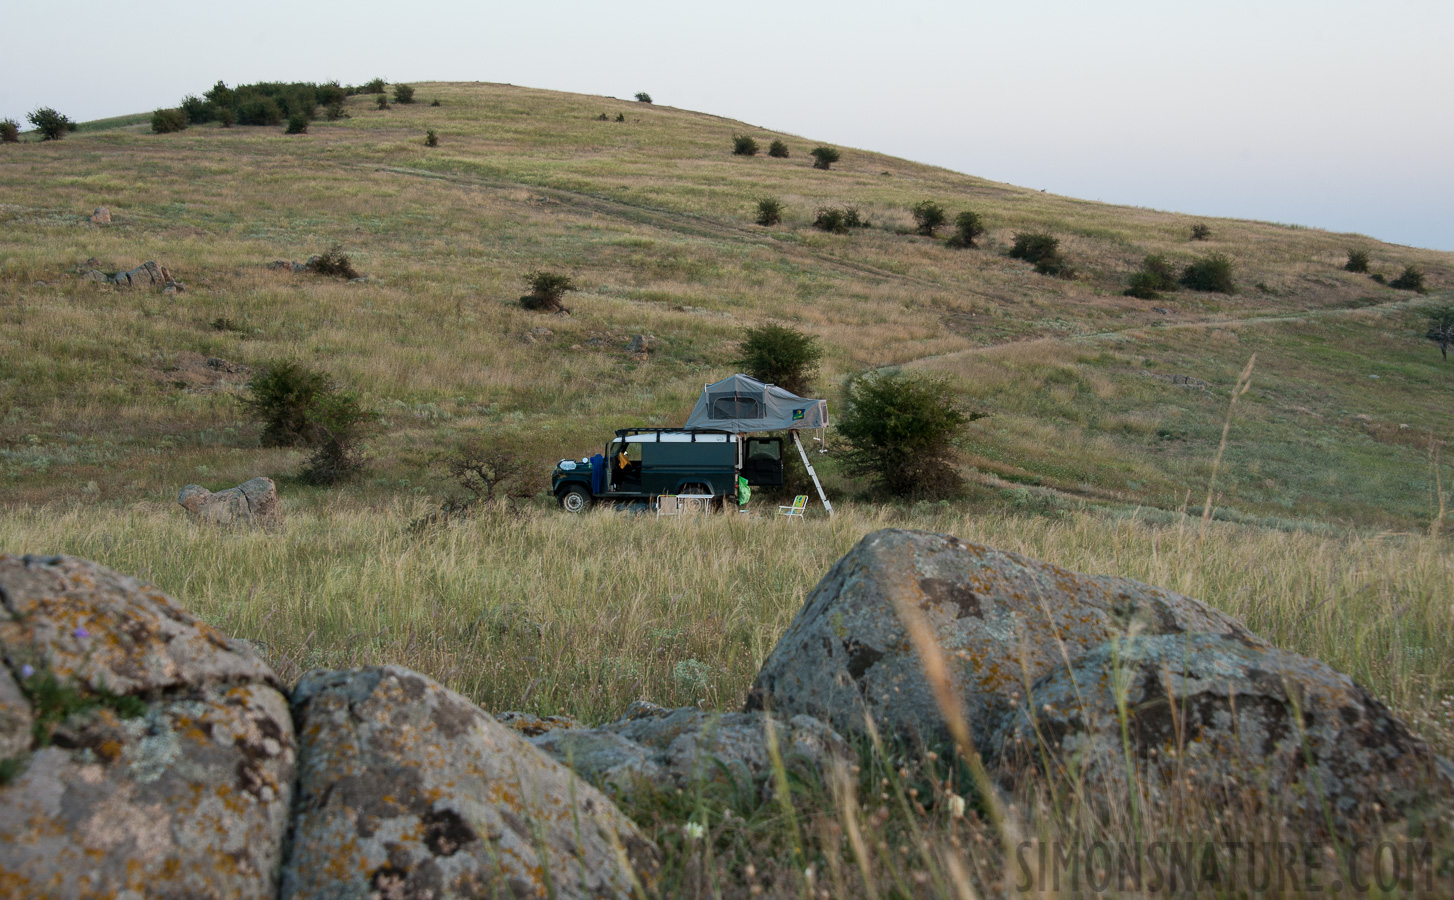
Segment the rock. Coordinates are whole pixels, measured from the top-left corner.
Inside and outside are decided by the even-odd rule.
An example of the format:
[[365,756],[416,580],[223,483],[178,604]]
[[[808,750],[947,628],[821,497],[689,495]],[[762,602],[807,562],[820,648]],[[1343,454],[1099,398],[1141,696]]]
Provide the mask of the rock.
[[388,666],[343,672],[311,672],[303,678],[292,696],[300,737],[300,772],[291,853],[284,867],[280,897],[382,897],[435,898],[493,896],[580,898],[629,897],[632,877],[619,862],[614,846],[622,847],[639,880],[650,886],[660,861],[658,851],[608,799],[462,697],[415,672]]
[[1152,802],[1181,790],[1187,780],[1216,801],[1243,808],[1248,797],[1263,796],[1308,829],[1324,825],[1325,810],[1339,829],[1353,823],[1429,814],[1442,817],[1454,802],[1454,785],[1440,770],[1438,758],[1375,698],[1348,678],[1321,662],[1229,635],[1190,633],[1129,638],[1109,643],[1080,658],[1071,670],[1059,666],[1034,686],[1031,705],[1021,710],[991,742],[990,752],[1006,762],[1001,768],[1010,778],[1048,758],[1052,766],[1070,761],[1088,796],[1126,798],[1127,758],[1113,684],[1124,684],[1131,755],[1140,789]]
[[871,713],[879,730],[911,741],[942,742],[949,736],[895,608],[896,600],[921,609],[949,663],[953,688],[965,701],[974,739],[979,748],[1022,704],[1026,685],[1083,656],[1133,627],[1148,635],[1205,632],[1228,634],[1256,642],[1239,622],[1188,597],[1125,579],[1077,574],[1046,563],[942,535],[899,530],[884,530],[868,534],[824,576],[765,662],[749,694],[747,708],[815,716],[843,733],[862,733],[864,712]]
[[86,271],[81,275],[82,280],[100,283],[108,283],[111,279],[105,273],[93,268]]
[[111,224],[111,215],[109,209],[104,207],[97,207],[91,216],[90,221],[94,224],[104,226]]
[[[545,723],[532,722],[531,743],[618,796],[629,795],[645,785],[651,790],[666,787],[688,788],[697,783],[731,779],[736,785],[766,785],[772,772],[765,728],[769,718],[764,712],[722,713],[687,707],[671,710],[638,701],[618,721],[596,728],[582,728],[578,723],[552,729],[539,727]],[[828,726],[810,716],[795,716],[786,723],[774,717],[781,757],[792,768],[811,776],[834,756],[849,757],[848,744]]]
[[153,261],[148,261],[132,270],[117,273],[111,280],[119,285],[135,288],[147,288],[164,284],[161,268]]
[[358,284],[369,283],[372,279],[368,276],[360,276],[349,279],[347,283],[353,283]]
[[291,802],[295,753],[291,716],[273,674],[251,651],[192,618],[161,592],[96,564],[73,558],[0,556],[0,598],[8,615],[0,623],[0,650],[13,671],[56,684],[73,698],[68,716],[45,707],[43,740],[30,745],[19,770],[0,791],[0,882],[6,894],[58,897],[103,896],[274,897]]
[[198,522],[227,526],[273,525],[282,518],[274,482],[267,477],[256,477],[233,488],[213,493],[197,484],[186,485],[179,493],[177,500]]
[[498,714],[495,718],[499,723],[508,727],[525,737],[534,737],[556,729],[578,728],[581,724],[574,717],[561,715],[541,716],[528,713],[508,711]]
[[628,343],[627,350],[628,353],[637,355],[649,353],[652,345],[655,342],[646,335],[637,334],[633,336]]
[[7,760],[21,755],[29,750],[32,738],[31,731],[33,720],[30,703],[8,670],[0,666],[0,760]]
[[279,270],[287,270],[292,271],[297,268],[297,264],[284,260],[276,260],[267,264],[267,268],[274,271]]

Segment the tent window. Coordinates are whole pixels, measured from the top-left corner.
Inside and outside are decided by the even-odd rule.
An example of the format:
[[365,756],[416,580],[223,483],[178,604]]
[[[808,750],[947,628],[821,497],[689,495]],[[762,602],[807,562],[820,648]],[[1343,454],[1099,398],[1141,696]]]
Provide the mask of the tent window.
[[709,416],[713,419],[754,419],[763,417],[761,396],[731,394],[733,395],[718,395],[711,398]]

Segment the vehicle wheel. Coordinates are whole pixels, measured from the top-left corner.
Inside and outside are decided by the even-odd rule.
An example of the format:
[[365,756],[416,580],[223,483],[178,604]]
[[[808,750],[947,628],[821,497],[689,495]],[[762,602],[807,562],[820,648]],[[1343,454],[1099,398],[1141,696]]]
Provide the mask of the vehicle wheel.
[[[695,499],[682,501],[683,511],[688,511],[699,514],[709,508],[710,500]],[[710,488],[703,484],[687,484],[678,489],[680,494],[694,494],[703,495],[711,493]]]
[[593,498],[583,486],[573,485],[566,488],[558,497],[558,504],[564,511],[572,513],[579,513],[589,509],[593,502]]

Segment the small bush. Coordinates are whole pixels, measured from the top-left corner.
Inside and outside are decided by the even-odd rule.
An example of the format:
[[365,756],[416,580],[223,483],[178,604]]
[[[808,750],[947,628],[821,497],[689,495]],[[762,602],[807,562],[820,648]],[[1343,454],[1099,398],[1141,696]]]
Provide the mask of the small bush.
[[427,147],[434,147],[438,146],[438,138],[436,132],[432,130],[427,130],[424,142]]
[[868,218],[858,207],[849,205],[843,208],[843,215],[845,224],[850,228],[869,228],[871,223]]
[[1177,275],[1171,262],[1161,255],[1152,254],[1145,257],[1142,264],[1141,271],[1155,278],[1154,289],[1161,291],[1173,291],[1177,289],[1178,283]]
[[980,216],[976,213],[971,211],[965,211],[956,216],[954,223],[956,231],[948,241],[949,245],[964,248],[976,248],[976,239],[987,233]]
[[528,310],[559,312],[568,312],[561,302],[565,293],[576,290],[573,280],[568,276],[563,274],[543,271],[533,271],[523,277],[531,292],[520,299],[521,306]]
[[752,137],[744,135],[735,135],[733,138],[733,155],[754,156],[760,151],[757,143]]
[[1192,290],[1230,294],[1235,293],[1235,286],[1233,282],[1233,261],[1226,254],[1214,253],[1208,256],[1196,259],[1183,270],[1179,283]]
[[1439,344],[1443,358],[1447,361],[1449,347],[1454,344],[1454,305],[1445,304],[1428,310],[1424,313],[1428,321],[1427,338]]
[[345,110],[343,104],[340,102],[327,105],[325,108],[325,116],[328,121],[336,121],[350,117]]
[[771,143],[769,147],[768,155],[773,158],[790,158],[790,153],[789,148],[785,142],[779,139],[775,139]]
[[359,93],[368,94],[385,94],[386,88],[386,83],[385,79],[379,78],[375,78],[361,86]]
[[1209,239],[1212,233],[1210,227],[1202,223],[1197,223],[1191,226],[1190,233],[1190,239],[1194,241],[1204,241]]
[[307,116],[302,113],[296,113],[289,117],[286,133],[291,135],[296,134],[306,134],[308,131],[309,120]]
[[1359,273],[1367,273],[1369,270],[1369,264],[1370,260],[1368,252],[1364,250],[1351,249],[1347,251],[1347,260],[1343,268],[1348,272]]
[[245,333],[246,329],[235,320],[227,316],[219,316],[210,323],[210,327],[215,331],[237,333]]
[[763,226],[769,226],[779,224],[782,217],[783,205],[781,201],[775,198],[763,198],[758,201],[756,223]]
[[439,107],[442,105],[440,99],[436,98],[431,101],[430,106],[433,107]]
[[743,372],[760,381],[776,385],[794,393],[805,396],[811,391],[811,381],[817,371],[823,352],[816,338],[792,328],[770,324],[746,330],[738,348],[740,356],[734,362]]
[[602,112],[596,118],[596,120],[604,122],[609,121],[609,117],[606,113]]
[[1158,288],[1158,280],[1155,275],[1144,271],[1136,271],[1129,277],[1127,290],[1123,291],[1123,295],[1148,300],[1160,299],[1161,295]]
[[911,213],[915,221],[917,233],[924,236],[933,237],[936,229],[944,225],[948,218],[944,209],[934,201],[924,200],[914,205],[911,209]]
[[519,502],[528,501],[532,494],[530,478],[534,466],[512,450],[489,443],[479,438],[471,438],[451,453],[431,460],[432,466],[441,471],[450,483],[449,491],[438,509],[412,521],[409,526],[411,531],[422,532],[431,527],[470,517],[482,508],[508,501],[512,512],[519,512]]
[[60,140],[70,131],[75,130],[75,124],[66,116],[49,107],[43,107],[28,113],[27,118],[31,124],[41,135],[43,141]]
[[408,105],[414,102],[415,89],[411,86],[406,84],[399,84],[394,86],[394,101],[399,104]]
[[1415,265],[1407,265],[1401,274],[1394,280],[1389,282],[1389,286],[1397,289],[1413,291],[1417,293],[1422,294],[1426,292],[1425,277],[1421,269]]
[[6,118],[0,121],[0,143],[19,143],[19,127],[18,123],[11,119]]
[[869,477],[877,488],[893,496],[918,499],[949,496],[959,492],[963,481],[957,470],[955,444],[965,424],[980,416],[962,412],[950,387],[942,381],[900,372],[882,372],[854,378],[844,387],[845,410],[839,416],[837,431],[851,446],[844,465],[849,475]]
[[826,207],[817,209],[815,217],[814,227],[833,234],[844,234],[848,232],[850,227],[847,220],[845,210],[839,208]]
[[834,148],[826,146],[819,146],[809,152],[815,161],[812,167],[823,170],[829,170],[832,164],[840,160],[841,154]]
[[305,483],[320,485],[333,485],[349,479],[363,469],[366,460],[357,444],[369,416],[359,404],[355,395],[350,392],[337,391],[321,398],[317,406],[316,439],[311,445],[314,449],[305,464],[300,476]]
[[1015,233],[1009,256],[1025,260],[1032,263],[1038,273],[1055,276],[1068,279],[1074,277],[1075,271],[1072,265],[1059,253],[1059,239],[1047,233]]
[[341,245],[335,244],[317,256],[311,258],[306,265],[310,270],[318,274],[333,276],[349,279],[360,277],[358,272],[354,268],[349,257],[343,250]]
[[1386,284],[1386,277],[1381,273],[1371,273],[1370,278],[1377,283],[1382,284]]
[[624,116],[624,112],[618,112],[618,113],[614,121],[620,123],[626,122],[626,117]]
[[386,110],[390,108],[390,105],[386,94],[379,93],[377,97],[377,109],[382,110]]
[[161,134],[173,133],[185,130],[189,124],[186,114],[180,109],[157,109],[153,114],[151,121],[152,133]]
[[237,124],[257,126],[275,126],[283,123],[284,119],[282,110],[274,99],[269,97],[258,97],[239,104],[235,109]]
[[653,103],[651,96],[645,92],[639,92],[635,94],[635,100],[642,103],[649,104]]
[[248,382],[246,395],[242,401],[244,408],[261,422],[263,429],[260,439],[263,447],[282,447],[311,445],[318,436],[317,429],[321,398],[336,391],[336,386],[326,374],[292,361],[275,361],[264,366]]
[[224,107],[218,110],[218,120],[223,128],[232,128],[236,122],[236,111],[231,107]]
[[190,124],[204,124],[214,120],[218,111],[210,101],[191,95],[184,97],[180,105],[180,109],[185,115]]

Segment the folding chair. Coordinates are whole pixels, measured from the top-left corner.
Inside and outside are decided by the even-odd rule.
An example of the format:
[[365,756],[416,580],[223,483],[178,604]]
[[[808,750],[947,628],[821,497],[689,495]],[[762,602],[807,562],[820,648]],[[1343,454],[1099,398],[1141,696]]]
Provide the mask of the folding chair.
[[657,517],[681,515],[682,510],[681,504],[677,495],[660,495],[657,500],[656,509]]
[[779,506],[778,509],[780,515],[788,517],[803,518],[808,495],[797,495],[794,500],[791,506]]

